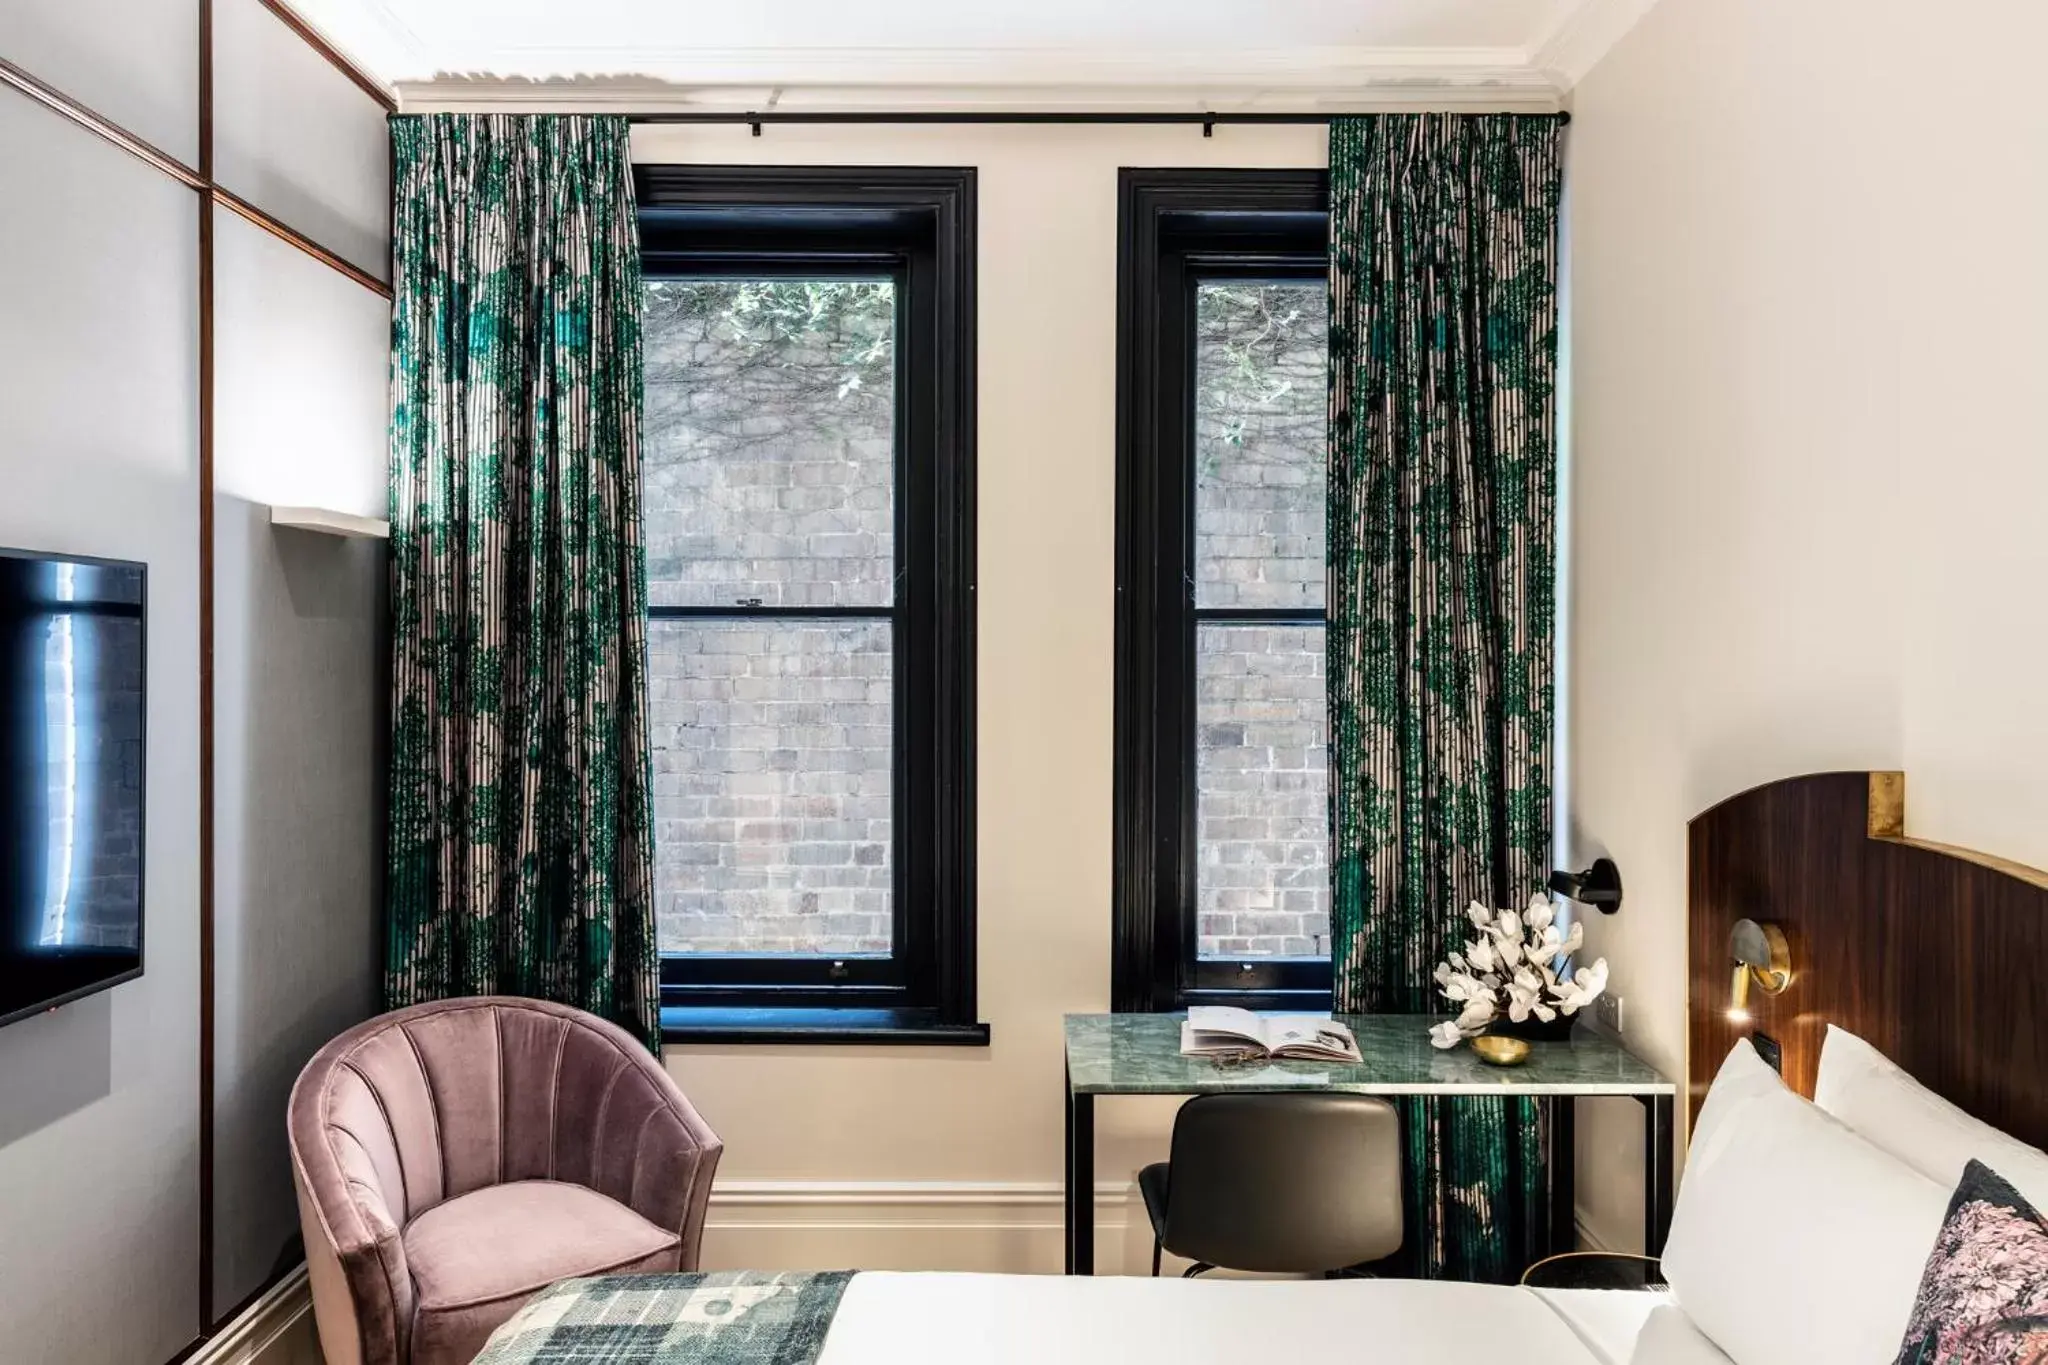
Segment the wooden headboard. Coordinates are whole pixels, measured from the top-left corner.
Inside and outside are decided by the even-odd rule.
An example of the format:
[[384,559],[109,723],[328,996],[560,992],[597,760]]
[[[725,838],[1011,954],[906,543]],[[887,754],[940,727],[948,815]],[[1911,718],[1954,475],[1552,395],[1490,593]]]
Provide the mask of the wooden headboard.
[[[1692,820],[1689,829],[1689,1083],[1692,1113],[1735,1040],[1757,1030],[1780,1042],[1787,1082],[1811,1096],[1825,1027],[1831,1022],[1861,1035],[1927,1086],[1976,1116],[2035,1145],[2048,1146],[2048,874],[1979,854],[1904,837],[1904,774],[1853,772],[1789,778],[1735,796]],[[1728,1019],[1733,966],[1729,944],[1731,926],[1744,917],[1783,926],[1791,946],[1796,979],[1781,997],[1751,991],[1747,1027]]]

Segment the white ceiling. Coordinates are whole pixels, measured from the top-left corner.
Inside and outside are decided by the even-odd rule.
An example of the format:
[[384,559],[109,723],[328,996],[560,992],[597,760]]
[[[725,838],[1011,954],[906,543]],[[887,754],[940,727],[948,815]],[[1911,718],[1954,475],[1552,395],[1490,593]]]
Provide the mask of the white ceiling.
[[1655,0],[751,0],[296,0],[295,9],[374,75],[396,87],[406,106],[514,105],[741,108],[1173,107],[1192,108],[1553,107],[1563,93]]

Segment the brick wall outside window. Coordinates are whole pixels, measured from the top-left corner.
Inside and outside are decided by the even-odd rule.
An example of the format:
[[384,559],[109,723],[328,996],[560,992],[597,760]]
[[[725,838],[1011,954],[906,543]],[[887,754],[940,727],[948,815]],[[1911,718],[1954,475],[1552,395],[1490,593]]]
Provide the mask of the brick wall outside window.
[[[1197,939],[1202,957],[1328,956],[1329,937],[1327,718],[1323,631],[1320,627],[1215,625],[1197,629]],[[1196,603],[1201,608],[1319,608],[1323,604],[1325,572],[1327,306],[1323,284],[1205,284],[1198,293],[1196,375]]]
[[[887,623],[665,620],[650,629],[657,913],[664,951],[849,953],[888,951],[891,919],[891,674]],[[887,605],[894,562],[892,301],[885,285],[824,286],[795,308],[788,288],[767,304],[732,282],[650,284],[646,320],[647,405],[645,503],[651,601],[671,605]],[[1326,716],[1320,627],[1216,627],[1198,632],[1198,934],[1204,955],[1320,955],[1328,953]],[[1318,607],[1323,583],[1325,348],[1321,285],[1207,286],[1198,312],[1197,575],[1200,606]]]
[[[891,949],[891,636],[887,621],[655,620],[649,632],[658,933],[664,951],[854,954]],[[754,597],[769,605],[887,606],[893,578],[893,299],[887,284],[784,285],[764,306],[758,284],[661,282],[650,286],[645,337],[647,413],[645,488],[650,597],[657,605],[730,606]]]

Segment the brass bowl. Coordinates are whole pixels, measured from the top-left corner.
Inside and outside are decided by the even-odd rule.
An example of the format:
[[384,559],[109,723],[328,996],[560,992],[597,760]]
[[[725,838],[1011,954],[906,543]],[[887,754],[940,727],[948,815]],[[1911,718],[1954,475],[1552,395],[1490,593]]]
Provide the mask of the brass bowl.
[[1527,1060],[1531,1051],[1530,1043],[1522,1039],[1504,1036],[1484,1035],[1471,1039],[1471,1046],[1482,1061],[1492,1065],[1505,1067],[1519,1065]]

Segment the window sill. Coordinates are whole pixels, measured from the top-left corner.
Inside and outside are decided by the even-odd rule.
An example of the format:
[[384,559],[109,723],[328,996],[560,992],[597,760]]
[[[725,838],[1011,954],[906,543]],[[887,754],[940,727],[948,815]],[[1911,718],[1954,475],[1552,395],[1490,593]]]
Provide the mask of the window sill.
[[1313,989],[1262,988],[1235,989],[1212,987],[1191,987],[1182,989],[1176,1003],[1156,1012],[1166,1012],[1198,1006],[1225,1006],[1274,1012],[1325,1013],[1333,1011],[1332,992],[1328,987]]
[[940,1022],[936,1011],[921,1009],[665,1007],[660,1012],[663,1042],[694,1044],[849,1044],[988,1047],[991,1030],[987,1023],[953,1024]]

